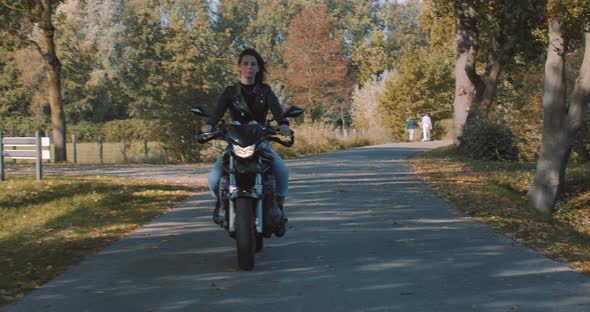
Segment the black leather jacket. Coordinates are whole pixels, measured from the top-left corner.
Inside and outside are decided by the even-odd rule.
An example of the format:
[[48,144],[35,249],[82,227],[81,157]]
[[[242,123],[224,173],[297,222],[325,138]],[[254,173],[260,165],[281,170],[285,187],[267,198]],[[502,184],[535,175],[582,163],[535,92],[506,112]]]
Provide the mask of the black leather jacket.
[[223,116],[229,107],[233,120],[245,124],[255,119],[260,124],[264,126],[269,109],[275,119],[278,119],[279,125],[289,125],[288,119],[282,117],[283,111],[277,97],[269,85],[263,84],[257,84],[254,88],[255,97],[248,103],[242,93],[239,81],[236,85],[226,87],[219,99],[213,116],[208,119],[207,124],[215,126]]

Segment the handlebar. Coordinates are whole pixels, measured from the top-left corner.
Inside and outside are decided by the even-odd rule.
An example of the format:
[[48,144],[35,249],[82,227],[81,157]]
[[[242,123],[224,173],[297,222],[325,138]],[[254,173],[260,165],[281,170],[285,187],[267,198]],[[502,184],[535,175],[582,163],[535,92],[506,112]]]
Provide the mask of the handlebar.
[[[287,147],[291,147],[294,143],[294,131],[290,129],[289,140],[287,141],[283,140],[275,135],[280,135],[280,129],[273,127],[267,127],[266,131],[268,135],[268,140],[271,141],[276,142],[282,145]],[[223,138],[224,136],[222,131],[218,129],[214,129],[214,131],[208,132],[202,133],[204,132],[199,132],[196,136],[198,143],[202,144],[216,139]]]

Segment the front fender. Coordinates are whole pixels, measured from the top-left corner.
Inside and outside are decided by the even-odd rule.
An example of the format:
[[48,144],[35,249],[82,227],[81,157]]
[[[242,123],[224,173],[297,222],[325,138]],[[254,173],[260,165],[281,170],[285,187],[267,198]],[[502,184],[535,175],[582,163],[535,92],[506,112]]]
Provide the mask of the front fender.
[[260,195],[254,190],[241,190],[237,192],[236,191],[233,195],[232,193],[232,199],[243,198],[248,198],[259,199],[260,197]]

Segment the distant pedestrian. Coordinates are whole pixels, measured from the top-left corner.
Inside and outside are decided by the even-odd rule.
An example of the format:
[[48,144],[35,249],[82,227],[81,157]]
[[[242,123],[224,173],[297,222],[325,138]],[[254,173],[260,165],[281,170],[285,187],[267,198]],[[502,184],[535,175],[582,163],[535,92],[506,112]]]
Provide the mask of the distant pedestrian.
[[430,141],[431,139],[432,122],[429,113],[425,113],[421,120],[421,125],[423,133],[423,135],[422,142],[426,141]]
[[409,142],[413,142],[413,140],[416,127],[417,129],[417,124],[415,120],[412,118],[410,118],[407,123],[407,125],[406,127],[408,132],[409,138]]

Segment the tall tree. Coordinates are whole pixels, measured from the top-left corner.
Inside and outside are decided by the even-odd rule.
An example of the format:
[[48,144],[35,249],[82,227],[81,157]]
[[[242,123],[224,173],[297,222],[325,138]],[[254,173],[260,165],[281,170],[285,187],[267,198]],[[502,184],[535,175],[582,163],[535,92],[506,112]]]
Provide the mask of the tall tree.
[[117,81],[119,77],[123,60],[120,56],[121,52],[120,46],[124,27],[121,21],[123,12],[123,4],[118,0],[102,0],[92,1],[68,0],[59,6],[57,13],[60,18],[55,22],[58,29],[56,38],[63,67],[63,89],[66,117],[70,123],[85,120],[98,122],[127,117],[127,100],[122,95],[122,91]]
[[133,118],[150,119],[155,117],[157,107],[161,100],[161,88],[163,81],[161,70],[162,52],[159,48],[164,39],[161,17],[157,1],[148,1],[125,2],[125,9],[124,22],[125,28],[121,40],[122,51],[121,55],[122,63],[119,78],[125,93],[130,99],[128,108],[129,116]]
[[27,88],[18,79],[21,74],[16,63],[15,52],[3,45],[7,42],[0,42],[0,88],[2,95],[0,98],[0,115],[7,116],[13,114],[18,114],[23,115],[27,114],[28,102],[25,100],[29,97]]
[[[481,108],[485,112],[489,112],[496,93],[498,81],[501,73],[504,68],[513,58],[517,53],[525,57],[536,52],[542,52],[536,47],[532,33],[544,25],[543,8],[546,0],[534,0],[520,1],[502,0],[491,2],[483,2],[478,5],[477,17],[480,21],[472,31],[476,32],[473,36],[482,38],[486,42],[479,45],[479,49],[482,54],[485,68],[482,74],[476,70],[477,62],[476,58],[470,58],[465,69],[469,78],[474,84],[476,89],[474,101],[474,105]],[[486,29],[482,29],[481,24],[485,25]]]
[[407,118],[417,118],[421,113],[429,112],[432,116],[434,127],[433,136],[439,138],[443,135],[441,126],[437,121],[451,117],[451,105],[453,88],[452,69],[452,63],[449,59],[449,51],[440,48],[423,47],[407,50],[396,64],[396,75],[385,83],[385,89],[383,94],[380,98],[382,113],[387,119],[385,123],[390,127],[392,136],[402,140],[405,135]]
[[455,73],[455,95],[453,104],[454,118],[454,141],[455,145],[459,145],[465,123],[467,122],[468,113],[472,106],[476,89],[474,81],[470,79],[466,69],[470,64],[474,64],[478,51],[479,45],[476,27],[476,9],[471,1],[455,1],[456,20],[455,41],[456,54]]
[[403,2],[393,1],[387,1],[382,4],[378,11],[377,15],[379,19],[378,27],[386,34],[386,51],[388,51],[390,59],[394,61],[398,59],[405,49],[426,46],[429,44],[429,35],[419,17],[424,9],[421,0],[408,0]]
[[378,23],[378,19],[377,14],[381,7],[379,1],[368,0],[325,0],[320,2],[326,5],[327,9],[327,13],[333,27],[341,33],[343,42],[345,49],[352,47],[369,36]]
[[285,54],[285,59],[288,65],[288,87],[294,93],[293,102],[306,108],[308,116],[314,121],[321,119],[324,113],[337,103],[341,103],[342,99],[347,96],[346,83],[348,60],[343,57],[340,36],[333,32],[333,28],[327,17],[327,9],[325,5],[317,5],[306,9],[291,21],[287,43],[287,50]]
[[267,64],[268,76],[268,80],[285,84],[286,78],[285,76],[286,68],[284,57],[289,30],[289,23],[293,17],[299,14],[304,6],[304,0],[257,0],[257,11],[254,19],[250,22],[245,34],[245,38],[246,42],[260,53]]
[[393,60],[389,58],[385,43],[384,36],[385,36],[383,32],[379,30],[375,30],[371,35],[369,40],[361,40],[354,49],[352,55],[352,59],[358,71],[358,80],[362,85],[366,81],[371,82],[373,76],[375,75],[379,76],[385,71],[393,67]]
[[156,87],[160,92],[160,97],[151,117],[157,125],[157,136],[166,143],[167,151],[171,158],[183,161],[194,161],[199,147],[193,137],[194,129],[198,128],[198,119],[188,113],[188,106],[207,103],[211,95],[219,92],[222,88],[223,79],[220,79],[221,74],[215,60],[210,59],[211,55],[220,55],[213,39],[207,3],[202,1],[194,0],[167,0],[161,2],[160,10],[166,17],[162,32],[164,38],[155,46],[161,53],[160,64],[161,70],[157,73],[162,80],[160,85]]
[[[53,23],[53,15],[58,4],[64,0],[7,0],[1,2],[0,11],[0,30],[11,34],[13,38],[22,44],[34,46],[45,61],[48,86],[48,93],[51,112],[51,120],[53,128],[53,137],[55,149],[55,162],[62,162],[67,160],[66,153],[66,123],[61,92],[61,63],[57,55],[54,38],[55,30]],[[40,40],[35,39],[34,33],[37,26],[40,31]]]
[[[358,77],[358,81],[362,85],[364,81],[370,80],[372,75],[380,75],[385,71],[393,68],[394,64],[406,50],[411,50],[428,45],[428,33],[419,21],[421,3],[417,0],[411,0],[400,3],[396,1],[376,2],[372,1],[368,10],[366,5],[354,10],[355,14],[346,20],[347,24],[358,25],[350,28],[358,30],[352,33],[357,36],[351,37],[351,56],[353,65]],[[358,18],[362,23],[353,23],[354,18]],[[362,14],[367,17],[357,16]]]
[[217,65],[225,70],[224,82],[227,84],[231,83],[235,83],[236,61],[236,57],[245,47],[252,47],[251,38],[247,38],[248,34],[251,33],[250,28],[252,21],[256,20],[256,13],[258,9],[258,5],[255,1],[232,0],[219,0],[217,2],[214,21],[213,25],[213,29],[216,34],[216,43],[219,47],[219,50],[224,52],[219,55],[214,55],[217,60]]
[[[585,113],[590,102],[590,2],[583,0],[552,0],[547,4],[548,20],[548,42],[543,101],[543,136],[534,181],[527,193],[528,198],[537,210],[546,213],[551,213],[565,185],[565,174],[570,154],[578,132],[583,123]],[[571,47],[581,36],[581,30],[583,30],[583,43],[585,47],[585,52],[576,82],[568,104],[567,84],[565,72],[565,66],[566,58]]]
[[[454,138],[455,144],[459,145],[464,125],[469,119],[475,107],[487,113],[491,108],[495,96],[500,75],[504,67],[511,62],[518,53],[522,57],[526,57],[528,51],[535,51],[533,33],[543,23],[542,8],[546,0],[531,0],[521,1],[503,0],[495,1],[479,0],[475,1],[467,0],[448,0],[444,1],[430,1],[430,5],[435,7],[441,12],[449,13],[452,5],[456,19],[455,38],[456,57],[455,70],[456,82],[454,108],[455,134]],[[485,68],[482,72],[477,70],[481,67]]]

